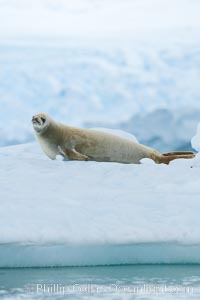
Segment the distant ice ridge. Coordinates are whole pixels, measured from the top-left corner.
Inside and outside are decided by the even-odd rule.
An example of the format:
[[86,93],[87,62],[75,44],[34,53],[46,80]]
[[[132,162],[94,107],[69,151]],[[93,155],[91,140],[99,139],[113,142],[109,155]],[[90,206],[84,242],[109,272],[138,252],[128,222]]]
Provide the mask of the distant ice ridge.
[[[133,165],[114,163],[105,163],[50,160],[43,154],[36,142],[22,145],[0,148],[0,197],[1,201],[0,220],[0,267],[51,266],[86,265],[138,263],[200,263],[200,226],[199,213],[200,207],[199,196],[200,192],[199,175],[200,159],[198,155],[195,159],[173,161],[169,166],[156,164],[148,159],[144,159],[142,165]],[[197,150],[200,143],[200,135],[199,130],[193,140]],[[135,139],[129,135],[119,132],[126,137]],[[109,131],[115,134],[120,133],[115,131]]]
[[190,149],[190,141],[195,132],[196,126],[200,119],[200,108],[199,103],[200,91],[199,80],[200,58],[198,41],[189,42],[184,45],[182,41],[175,44],[143,43],[135,41],[129,43],[109,45],[105,43],[85,43],[71,41],[67,43],[64,41],[57,45],[45,44],[18,45],[14,44],[0,44],[0,102],[1,106],[0,117],[0,145],[3,146],[34,141],[33,133],[30,121],[33,114],[43,111],[62,122],[71,125],[93,127],[97,126],[123,129],[133,133],[141,142],[156,148],[161,151],[167,151],[181,149]]
[[79,126],[101,126],[128,130],[134,134],[141,142],[164,151],[190,148],[189,142],[194,134],[196,126],[199,121],[200,101],[200,87],[199,83],[200,71],[200,41],[199,37],[200,21],[199,15],[200,1],[192,0],[162,0],[162,5],[160,0],[75,0],[71,1],[67,0],[0,0],[0,114],[0,146],[3,146],[33,141],[31,126],[29,122],[33,114],[42,111],[46,112],[64,123]]

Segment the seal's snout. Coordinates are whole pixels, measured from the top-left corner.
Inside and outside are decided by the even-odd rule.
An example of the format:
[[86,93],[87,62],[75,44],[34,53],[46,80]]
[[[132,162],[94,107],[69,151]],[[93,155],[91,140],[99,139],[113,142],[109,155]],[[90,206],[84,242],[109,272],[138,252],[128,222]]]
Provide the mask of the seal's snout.
[[36,115],[37,116],[33,116],[32,119],[32,123],[34,124],[43,125],[46,121],[45,117],[44,116]]
[[36,119],[34,115],[32,118],[32,122],[33,124],[36,123]]
[[35,115],[32,117],[32,124],[34,129],[37,133],[41,133],[45,131],[48,127],[49,123],[48,124],[48,119],[46,115],[42,113]]

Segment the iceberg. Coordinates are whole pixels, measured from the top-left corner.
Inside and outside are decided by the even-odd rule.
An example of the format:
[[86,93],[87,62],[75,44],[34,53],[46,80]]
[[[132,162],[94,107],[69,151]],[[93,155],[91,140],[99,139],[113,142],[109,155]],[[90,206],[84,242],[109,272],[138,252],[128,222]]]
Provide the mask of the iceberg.
[[[110,163],[67,161],[58,160],[54,161],[49,160],[41,151],[37,143],[28,143],[23,145],[0,147],[0,197],[1,201],[0,218],[0,267],[84,266],[89,265],[96,265],[162,263],[200,263],[200,226],[199,215],[200,205],[199,196],[200,192],[199,179],[199,156],[191,160],[181,160],[173,161],[169,166],[156,164],[148,159],[144,159],[141,165]],[[135,139],[129,134],[115,131],[111,132]],[[199,130],[194,140],[200,140]]]

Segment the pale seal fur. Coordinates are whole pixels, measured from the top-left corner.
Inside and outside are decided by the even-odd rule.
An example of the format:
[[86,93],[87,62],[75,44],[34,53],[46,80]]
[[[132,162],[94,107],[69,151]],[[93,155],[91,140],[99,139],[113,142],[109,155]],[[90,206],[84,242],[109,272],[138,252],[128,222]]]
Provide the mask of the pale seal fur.
[[174,152],[163,154],[154,149],[130,140],[107,133],[90,129],[82,129],[64,125],[64,124],[54,121],[51,117],[43,113],[35,115],[32,119],[33,127],[35,131],[36,137],[42,149],[47,156],[52,159],[56,159],[56,156],[60,154],[65,158],[71,160],[91,160],[105,162],[134,163],[137,164],[144,158],[149,158],[153,160],[157,163],[163,163],[167,164],[172,160],[178,158],[193,158],[195,155],[191,152]]

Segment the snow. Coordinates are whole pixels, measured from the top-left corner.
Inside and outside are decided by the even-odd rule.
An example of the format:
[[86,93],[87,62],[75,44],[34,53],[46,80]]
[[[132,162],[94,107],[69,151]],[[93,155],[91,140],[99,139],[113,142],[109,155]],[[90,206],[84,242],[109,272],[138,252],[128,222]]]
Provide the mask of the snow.
[[198,124],[196,135],[192,138],[191,143],[193,148],[198,152],[196,156],[195,162],[195,166],[199,166],[200,154],[199,155],[200,147],[200,124]]
[[[169,166],[155,164],[151,160],[145,159],[141,165],[133,165],[114,163],[80,162],[76,161],[49,160],[41,151],[37,143],[27,143],[27,144],[0,148],[0,180],[1,184],[0,193],[1,204],[0,217],[0,267],[50,266],[89,265],[133,263],[200,263],[200,254],[199,211],[200,207],[199,196],[200,191],[199,180],[199,158],[173,161]],[[196,137],[200,140],[199,130]],[[116,130],[111,132],[119,134]]]
[[191,143],[192,141],[192,146],[195,150],[199,152],[200,150],[200,123],[197,128],[197,132],[195,136],[193,137]]

